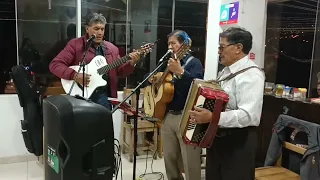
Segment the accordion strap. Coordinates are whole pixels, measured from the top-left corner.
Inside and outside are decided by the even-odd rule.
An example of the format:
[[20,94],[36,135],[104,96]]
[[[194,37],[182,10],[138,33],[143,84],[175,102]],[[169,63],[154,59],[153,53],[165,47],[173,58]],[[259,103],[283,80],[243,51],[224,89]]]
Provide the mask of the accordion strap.
[[259,67],[255,66],[252,66],[245,68],[234,73],[233,73],[226,77],[220,80],[215,81],[218,83],[222,81],[227,81],[233,78],[239,74],[240,74],[252,68],[256,68],[260,70],[261,70]]

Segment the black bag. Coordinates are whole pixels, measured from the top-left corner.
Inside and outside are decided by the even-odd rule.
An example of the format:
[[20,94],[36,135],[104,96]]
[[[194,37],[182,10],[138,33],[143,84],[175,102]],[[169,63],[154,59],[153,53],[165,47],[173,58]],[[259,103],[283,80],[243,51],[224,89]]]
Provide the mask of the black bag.
[[13,66],[11,76],[15,85],[17,94],[19,99],[20,105],[23,109],[24,120],[21,120],[21,131],[26,147],[29,152],[39,156],[43,154],[43,125],[42,110],[39,95],[35,86],[35,84],[32,80],[32,76],[23,66],[19,65],[20,66]]

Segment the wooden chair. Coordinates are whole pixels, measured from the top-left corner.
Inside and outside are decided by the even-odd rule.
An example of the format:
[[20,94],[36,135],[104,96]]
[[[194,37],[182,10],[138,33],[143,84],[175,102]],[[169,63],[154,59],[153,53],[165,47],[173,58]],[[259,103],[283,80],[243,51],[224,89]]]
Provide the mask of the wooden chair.
[[[153,152],[152,155],[156,153],[157,147],[157,138],[158,130],[156,125],[148,121],[140,120],[138,120],[138,133],[154,132],[153,141],[153,143],[145,139],[143,144],[138,144],[137,147],[137,152],[140,151],[150,150]],[[122,153],[125,154],[127,149],[129,149],[129,161],[132,162],[133,162],[134,149],[134,125],[130,123],[130,124],[126,122],[123,122],[123,136],[122,149]],[[126,132],[129,131],[130,133],[129,143],[127,140],[126,142]],[[154,156],[154,158],[155,160],[157,156]]]
[[[255,171],[255,179],[258,180],[280,180],[278,179],[285,180],[300,180],[300,176],[297,174],[285,168],[281,167],[282,159],[282,154],[274,167],[264,167],[256,168]],[[287,142],[284,142],[283,147],[284,148],[302,155],[306,152],[306,149],[295,145],[291,143]]]
[[[142,120],[139,117],[138,122],[138,132],[139,134],[143,133],[145,134],[148,132],[154,132],[153,141],[154,142],[151,142],[145,139],[143,143],[144,144],[138,144],[137,152],[138,151],[150,150],[154,153],[152,155],[157,152],[158,146],[158,126],[148,121]],[[126,150],[129,150],[129,161],[133,163],[134,147],[134,128],[133,123],[129,122],[128,121],[128,117],[125,113],[122,129],[122,143],[121,141],[122,147],[122,154],[126,153]],[[136,107],[136,96],[135,94],[130,98],[131,100],[131,105],[132,107]],[[131,89],[124,89],[124,97],[125,97],[131,93]],[[140,95],[144,94],[144,89],[140,89]],[[129,130],[129,141],[125,140],[127,139],[127,133]],[[153,158],[156,159],[157,155]],[[139,98],[142,100],[144,99]]]

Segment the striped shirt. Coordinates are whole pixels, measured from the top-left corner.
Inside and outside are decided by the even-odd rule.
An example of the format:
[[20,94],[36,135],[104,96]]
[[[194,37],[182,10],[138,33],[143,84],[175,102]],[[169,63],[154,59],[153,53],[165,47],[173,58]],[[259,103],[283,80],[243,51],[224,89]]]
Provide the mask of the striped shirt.
[[[259,126],[260,122],[263,101],[263,97],[265,77],[263,72],[256,68],[252,68],[246,71],[227,81],[221,82],[221,86],[224,90],[229,96],[229,101],[226,108],[226,111],[221,113],[219,124],[220,128],[241,128],[251,126]],[[244,57],[230,66],[224,68],[219,74],[217,80],[222,79],[230,75],[230,74],[251,66],[257,66],[253,61],[249,60],[248,56]]]

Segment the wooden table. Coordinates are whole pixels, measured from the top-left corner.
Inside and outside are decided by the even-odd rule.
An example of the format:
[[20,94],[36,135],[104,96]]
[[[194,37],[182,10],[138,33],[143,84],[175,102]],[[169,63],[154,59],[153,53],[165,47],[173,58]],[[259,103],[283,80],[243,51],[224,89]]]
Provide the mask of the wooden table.
[[16,94],[17,93],[16,90],[14,83],[7,83],[4,91],[5,94]]

